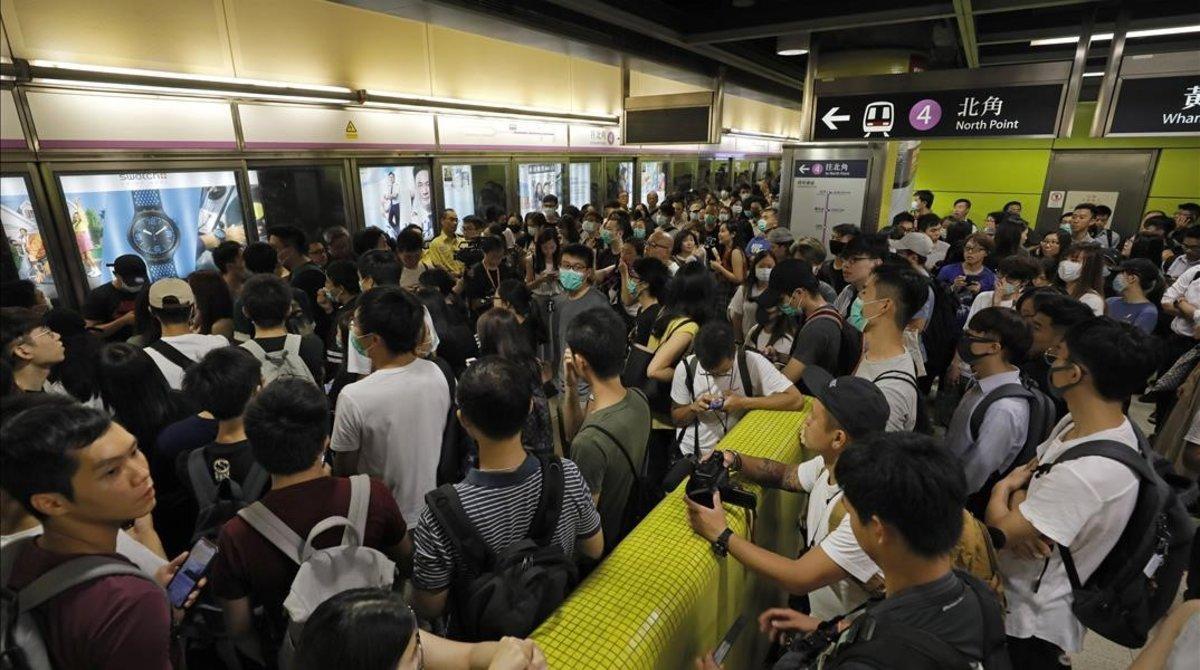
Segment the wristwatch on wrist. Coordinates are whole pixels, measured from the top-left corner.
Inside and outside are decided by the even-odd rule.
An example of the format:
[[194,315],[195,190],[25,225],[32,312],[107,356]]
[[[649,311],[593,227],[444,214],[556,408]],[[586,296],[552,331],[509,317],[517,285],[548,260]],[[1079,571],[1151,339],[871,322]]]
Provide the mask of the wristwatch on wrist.
[[741,470],[742,466],[742,458],[739,452],[728,450],[725,452],[728,453],[732,456],[732,461],[728,468],[731,472],[737,472]]
[[179,228],[171,218],[162,211],[162,203],[160,191],[156,189],[132,190],[131,195],[135,213],[129,227],[128,240],[132,248],[147,261],[150,283],[166,277],[178,277],[173,255],[180,241]]
[[728,555],[729,548],[728,544],[733,532],[728,526],[712,543],[712,548],[715,554],[719,557],[724,557]]

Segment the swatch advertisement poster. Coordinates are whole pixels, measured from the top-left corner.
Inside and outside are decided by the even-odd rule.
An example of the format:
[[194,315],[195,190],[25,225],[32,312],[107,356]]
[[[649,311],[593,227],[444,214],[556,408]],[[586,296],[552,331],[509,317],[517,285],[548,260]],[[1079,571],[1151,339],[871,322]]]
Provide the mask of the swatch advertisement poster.
[[49,300],[58,297],[45,242],[37,224],[35,212],[24,177],[1,177],[0,182],[0,220],[19,278],[33,281]]
[[430,168],[422,166],[378,166],[360,168],[359,173],[365,224],[385,230],[394,238],[408,225],[420,226],[425,240],[435,237],[433,210],[431,174]]
[[661,161],[650,161],[641,163],[641,201],[645,204],[647,195],[651,192],[657,193],[659,204],[665,201],[664,195],[667,191],[665,163]]
[[167,277],[185,277],[196,269],[212,269],[211,250],[226,239],[245,243],[244,224],[233,171],[213,172],[148,172],[72,175],[59,178],[75,236],[76,244],[90,285],[94,287],[111,281],[110,263],[123,254],[137,254],[145,260],[151,281]]
[[443,191],[443,201],[446,208],[454,210],[458,215],[460,223],[459,229],[461,233],[461,222],[463,218],[474,213],[474,197],[472,171],[471,165],[448,165],[442,167]]
[[541,209],[542,198],[547,195],[556,195],[561,201],[563,192],[562,183],[563,166],[559,163],[535,163],[518,165],[520,208],[522,214]]

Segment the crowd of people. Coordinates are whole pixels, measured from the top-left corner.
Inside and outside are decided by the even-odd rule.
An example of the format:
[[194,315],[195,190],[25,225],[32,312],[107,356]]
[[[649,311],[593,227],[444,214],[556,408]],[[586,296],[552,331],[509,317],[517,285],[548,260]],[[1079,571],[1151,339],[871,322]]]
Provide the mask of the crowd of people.
[[[1177,582],[1190,559],[1188,598],[1200,595],[1191,530],[1173,522],[1200,472],[1200,208],[1184,202],[1173,215],[1147,211],[1128,240],[1112,228],[1111,209],[1083,202],[1064,215],[1058,230],[1035,234],[1015,200],[976,225],[965,198],[940,217],[927,190],[877,234],[843,223],[822,240],[796,237],[776,210],[778,184],[763,183],[569,207],[547,194],[533,213],[440,214],[434,240],[414,225],[399,231],[327,229],[315,240],[293,225],[272,225],[261,242],[223,242],[211,253],[216,269],[151,282],[142,258],[122,255],[80,310],[50,306],[31,283],[6,286],[0,318],[0,512],[4,593],[40,599],[25,625],[54,667],[399,668],[545,668],[545,656],[529,636],[657,502],[672,465],[716,459],[739,480],[807,495],[799,557],[779,555],[730,530],[718,494],[711,505],[689,498],[680,515],[715,551],[781,586],[780,607],[754,614],[774,643],[775,667],[1067,667],[1099,615],[1081,612],[1079,594],[1119,573],[1147,532],[1164,531],[1121,597],[1145,606],[1130,635],[1141,640],[1166,609],[1145,584]],[[808,412],[799,440],[811,460],[786,464],[720,448],[723,437],[753,409]],[[1180,641],[1200,635],[1196,600],[1176,606],[1135,667],[1163,667]],[[1129,419],[1133,402],[1154,404],[1148,427]],[[720,667],[707,653],[696,667]]]

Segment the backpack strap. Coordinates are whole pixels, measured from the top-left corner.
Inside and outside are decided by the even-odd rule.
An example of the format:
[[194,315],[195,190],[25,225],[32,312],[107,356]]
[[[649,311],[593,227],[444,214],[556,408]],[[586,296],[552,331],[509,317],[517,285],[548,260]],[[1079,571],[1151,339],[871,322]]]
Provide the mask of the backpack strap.
[[[955,569],[955,573],[966,586],[975,596],[980,607],[983,622],[982,661],[989,670],[988,662],[992,655],[1006,645],[1007,639],[1002,607],[992,608],[987,607],[987,603],[996,603],[996,596],[984,582],[965,570]],[[989,555],[992,559],[992,566],[997,565],[994,555],[994,551],[988,542]]]
[[[1119,462],[1132,471],[1139,480],[1139,485],[1154,482],[1156,476],[1145,455],[1145,437],[1135,429],[1139,442],[1137,451],[1130,449],[1128,445],[1110,440],[1100,440],[1081,443],[1070,449],[1053,462],[1045,465],[1039,466],[1035,472],[1035,476],[1049,471],[1057,464],[1086,457],[1098,456]],[[1070,584],[1074,591],[1083,587],[1069,547],[1062,545],[1058,545],[1060,556]]]
[[872,383],[878,383],[879,381],[896,380],[901,380],[912,386],[920,397],[920,390],[917,382],[915,376],[905,371],[899,370],[888,370],[872,380]]
[[301,537],[260,501],[258,501],[244,507],[236,513],[242,519],[293,562],[299,564],[303,562],[301,551],[306,541]]
[[[690,397],[694,403],[696,396],[694,389],[695,376],[698,365],[698,358],[694,355],[685,359],[685,381]],[[701,455],[699,448],[699,418],[697,417],[693,422],[692,426],[694,433],[693,453],[696,458],[697,462],[699,462]],[[681,428],[677,442],[681,441],[686,432],[687,426]]]
[[943,670],[969,670],[974,667],[967,657],[941,638],[920,628],[898,621],[889,621],[885,626],[878,626],[875,618],[868,614],[855,623],[859,633],[852,643],[839,647],[839,652],[835,654],[833,667],[839,667],[844,663],[852,661],[880,668],[896,667],[897,654],[914,653],[932,663],[918,665],[914,663],[910,667],[928,667]]
[[242,493],[242,500],[246,502],[254,501],[262,497],[270,483],[270,475],[263,467],[256,462],[252,462],[250,469],[241,487]]
[[546,546],[552,541],[557,529],[565,491],[565,482],[562,461],[555,456],[546,457],[538,456],[542,482],[542,487],[537,509],[533,518],[528,536],[542,546]]
[[340,546],[363,546],[363,540],[358,531],[346,517],[336,515],[325,518],[313,526],[304,542],[300,552],[300,563],[307,561],[316,550],[314,543],[317,537],[329,530],[339,527],[345,528]]
[[[74,587],[103,577],[123,575],[139,577],[156,584],[148,575],[135,566],[107,555],[90,555],[72,559],[51,569],[18,591],[16,597],[19,612],[24,613],[35,609],[60,594]],[[36,539],[30,537],[8,545],[0,558],[3,584],[6,588],[18,555]]]
[[170,362],[185,371],[195,365],[196,361],[190,358],[177,348],[161,339],[159,339],[145,347],[153,350],[161,355]]
[[351,529],[358,534],[360,544],[365,542],[366,524],[369,509],[370,489],[370,483],[369,476],[365,474],[357,474],[350,477],[350,498],[348,512],[346,517],[351,525],[343,533],[342,544],[349,544]]
[[204,448],[199,448],[191,451],[187,458],[187,472],[194,496],[200,508],[206,507],[213,504],[217,499],[219,494],[218,487],[209,471]]
[[741,378],[744,393],[746,397],[755,397],[755,391],[753,383],[753,379],[750,374],[747,360],[748,358],[747,352],[743,349],[738,349],[736,353],[738,371]]
[[444,484],[425,495],[427,509],[438,522],[452,547],[475,572],[486,572],[488,567],[494,562],[494,556],[464,511],[459,495],[453,484]]
[[581,431],[591,427],[600,432],[616,445],[626,461],[633,475],[635,483],[640,477],[640,470],[634,464],[628,452],[620,441],[608,430],[597,424],[592,423],[584,426]]
[[283,348],[283,351],[289,356],[300,356],[300,351],[302,338],[299,334],[288,333],[285,337]]
[[240,344],[241,347],[249,351],[261,362],[267,362],[267,354],[260,344],[252,338],[250,338]]
[[1030,406],[1031,413],[1029,426],[1034,426],[1033,420],[1034,402],[1036,398],[1032,392],[1019,383],[1003,384],[989,392],[983,397],[972,411],[969,422],[969,435],[972,442],[976,440],[987,413],[992,404],[1003,398],[1025,398]]

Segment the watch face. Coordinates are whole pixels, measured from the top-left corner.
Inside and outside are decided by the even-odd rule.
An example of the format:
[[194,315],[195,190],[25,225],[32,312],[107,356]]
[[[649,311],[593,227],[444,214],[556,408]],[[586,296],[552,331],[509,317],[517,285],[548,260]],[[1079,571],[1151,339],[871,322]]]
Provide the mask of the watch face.
[[142,254],[153,257],[159,257],[168,255],[173,251],[179,242],[177,229],[174,223],[162,215],[148,214],[137,218],[133,223],[129,235],[131,244]]

